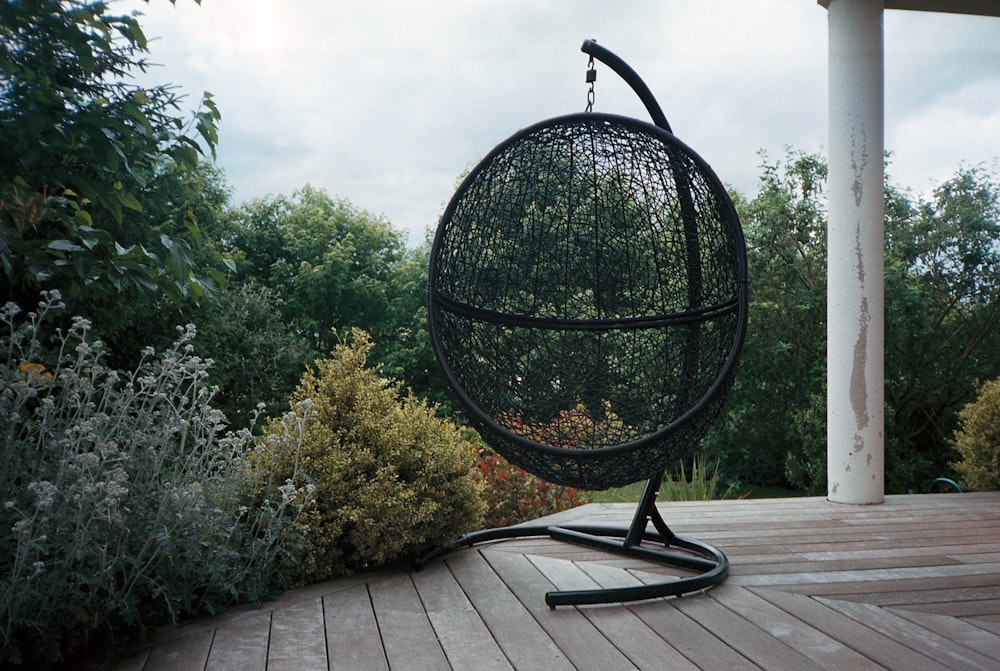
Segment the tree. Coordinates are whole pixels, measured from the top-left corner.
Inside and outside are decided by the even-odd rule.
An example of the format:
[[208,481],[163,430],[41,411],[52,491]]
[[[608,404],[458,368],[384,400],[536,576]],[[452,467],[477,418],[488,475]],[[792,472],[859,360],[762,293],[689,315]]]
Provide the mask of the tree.
[[1000,350],[996,347],[1000,316],[1000,186],[998,176],[980,168],[961,168],[927,198],[913,203],[908,194],[887,188],[886,247],[886,322],[887,488],[892,492],[920,486],[932,478],[950,473],[948,463],[955,458],[948,441],[957,424],[957,412],[976,397],[976,379],[992,379],[1000,375]]
[[[955,457],[948,447],[959,409],[975,397],[975,380],[1000,376],[1000,354],[995,345],[1000,316],[1000,191],[997,176],[979,168],[963,168],[925,199],[886,184],[886,256],[885,291],[886,315],[886,485],[891,493],[918,488],[934,477],[952,474],[948,463]],[[741,365],[724,419],[706,440],[706,447],[720,457],[727,477],[758,485],[791,484],[816,493],[826,487],[825,334],[826,213],[821,200],[827,167],[820,157],[790,151],[783,162],[764,166],[760,193],[751,201],[738,201],[747,238],[752,290],[749,331]]]
[[[176,326],[191,323],[201,324],[226,298],[227,278],[235,269],[219,241],[231,192],[220,169],[208,161],[201,161],[193,170],[170,162],[162,164],[141,192],[143,211],[133,215],[132,225],[138,230],[147,230],[150,236],[175,242],[152,242],[159,245],[173,244],[169,263],[178,268],[185,264],[212,273],[207,286],[202,283],[204,279],[191,278],[206,291],[196,301],[192,295],[182,300],[160,291],[120,290],[110,283],[92,282],[74,301],[76,311],[93,320],[95,333],[110,347],[109,364],[119,368],[132,368],[144,346],[163,347],[170,343]],[[203,349],[206,337],[199,337],[199,350]],[[125,302],[129,305],[127,311],[118,307]]]
[[403,260],[405,247],[402,233],[392,228],[387,220],[357,209],[346,200],[333,198],[324,191],[307,185],[288,197],[280,196],[254,200],[230,212],[229,243],[238,263],[240,280],[254,280],[272,289],[281,297],[283,314],[299,333],[312,336],[319,351],[330,351],[339,339],[337,332],[351,326],[362,326],[376,337],[385,332],[384,322],[390,305],[389,280],[393,271]]
[[210,382],[219,389],[213,400],[214,406],[225,414],[230,426],[242,428],[250,424],[257,405],[263,401],[270,416],[280,414],[288,409],[288,400],[300,377],[314,357],[309,341],[291,331],[282,318],[275,295],[271,290],[250,283],[231,287],[195,307],[184,317],[197,325],[198,337],[196,343],[199,354],[213,362],[210,372]]
[[334,198],[324,191],[307,185],[290,196],[277,196],[254,200],[230,211],[220,236],[225,251],[231,254],[239,269],[234,281],[268,288],[292,333],[308,339],[318,356],[329,353],[353,327],[370,333],[375,346],[371,357],[385,375],[406,383],[422,396],[438,403],[448,399],[429,344],[426,308],[428,242],[414,250],[407,250],[403,233],[393,228],[388,220],[359,209],[346,200]]
[[98,285],[128,295],[164,294],[177,300],[202,297],[213,290],[222,277],[216,272],[200,275],[193,260],[197,226],[190,221],[183,232],[159,230],[142,216],[145,198],[154,181],[171,163],[183,172],[195,170],[201,156],[214,152],[220,113],[207,92],[199,109],[187,122],[179,115],[181,97],[169,86],[142,87],[128,81],[131,74],[147,70],[147,42],[136,15],[114,15],[107,3],[78,0],[38,0],[31,2],[7,2],[0,5],[0,275],[3,279],[3,299],[34,306],[41,289],[60,289],[69,304],[68,314],[80,314],[75,302]]
[[373,350],[373,359],[378,362],[387,376],[403,381],[417,394],[435,404],[448,416],[457,416],[453,400],[434,354],[430,339],[427,308],[427,288],[430,242],[428,238],[417,248],[406,251],[403,259],[393,272],[389,281],[391,297],[387,319],[390,329],[380,335],[382,339]]
[[827,165],[819,156],[789,150],[782,161],[771,163],[764,157],[760,189],[755,199],[734,198],[746,234],[751,290],[751,300],[747,337],[733,389],[721,419],[703,443],[707,451],[719,459],[725,478],[751,484],[769,486],[786,486],[786,461],[789,455],[801,455],[805,445],[825,447],[825,426],[816,427],[805,421],[816,399],[824,396],[825,366],[826,211],[823,198]]

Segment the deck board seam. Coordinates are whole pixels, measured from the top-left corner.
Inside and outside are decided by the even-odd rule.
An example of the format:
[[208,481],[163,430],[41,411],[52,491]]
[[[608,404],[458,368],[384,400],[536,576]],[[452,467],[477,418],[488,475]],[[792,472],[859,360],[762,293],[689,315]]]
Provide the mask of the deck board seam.
[[514,669],[514,664],[507,652],[501,644],[496,635],[483,616],[475,606],[473,599],[466,589],[459,577],[454,571],[451,565],[445,563],[448,571],[459,588],[485,630],[486,630],[509,665]]

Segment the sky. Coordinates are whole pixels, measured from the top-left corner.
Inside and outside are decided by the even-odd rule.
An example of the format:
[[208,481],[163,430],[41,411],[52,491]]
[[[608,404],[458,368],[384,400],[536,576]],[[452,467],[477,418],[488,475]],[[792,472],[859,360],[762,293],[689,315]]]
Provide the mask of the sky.
[[[784,156],[785,148],[825,154],[827,144],[827,16],[815,0],[271,0],[180,0],[119,0],[114,11],[143,11],[140,24],[150,41],[151,83],[177,85],[193,108],[205,90],[211,92],[222,113],[217,161],[233,191],[232,204],[272,195],[289,195],[307,183],[386,219],[416,245],[435,224],[463,173],[516,130],[551,117],[583,111],[587,101],[585,39],[592,38],[627,61],[653,91],[677,136],[700,154],[727,185],[751,197],[757,190],[763,151],[771,163]],[[895,184],[924,195],[963,165],[997,169],[1000,152],[1000,19],[907,11],[885,11],[885,143],[892,156],[888,171]],[[639,100],[614,73],[598,62],[594,110],[649,119]]]

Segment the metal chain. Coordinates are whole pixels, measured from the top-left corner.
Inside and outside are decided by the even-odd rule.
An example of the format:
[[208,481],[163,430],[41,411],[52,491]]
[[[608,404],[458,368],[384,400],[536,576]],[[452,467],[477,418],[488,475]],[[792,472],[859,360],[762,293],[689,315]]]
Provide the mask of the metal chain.
[[594,58],[592,54],[589,59],[587,72],[586,73],[586,82],[590,84],[587,94],[587,101],[586,112],[592,112],[595,99],[595,84],[597,76],[597,72],[594,66]]

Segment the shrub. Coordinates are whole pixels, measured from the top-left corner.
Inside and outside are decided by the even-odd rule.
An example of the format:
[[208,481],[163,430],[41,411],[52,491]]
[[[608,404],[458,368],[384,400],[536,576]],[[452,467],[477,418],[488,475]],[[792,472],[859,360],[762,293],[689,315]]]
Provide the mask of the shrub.
[[210,405],[213,392],[207,381],[209,363],[192,354],[193,327],[182,329],[174,345],[159,355],[147,348],[136,371],[119,373],[102,366],[102,344],[89,341],[87,321],[76,317],[70,330],[55,335],[53,351],[42,348],[45,319],[61,307],[58,294],[46,294],[43,304],[17,325],[18,308],[9,302],[0,313],[0,322],[9,328],[0,343],[0,413],[2,423],[0,502],[0,663],[21,663],[34,668],[70,656],[115,637],[140,632],[153,625],[217,609],[235,602],[266,597],[280,582],[279,560],[295,548],[284,544],[282,530],[300,512],[305,493],[287,485],[276,496],[251,502],[245,483],[245,458],[254,443],[248,431],[225,432],[225,417]]
[[373,345],[367,333],[353,331],[350,344],[337,345],[330,359],[316,362],[316,370],[307,372],[294,392],[289,413],[266,423],[254,459],[255,471],[263,481],[269,476],[301,486],[316,485],[309,498],[314,503],[295,524],[306,550],[302,560],[286,567],[297,583],[305,583],[385,565],[450,540],[475,527],[483,512],[481,487],[472,477],[475,449],[454,424],[436,417],[434,408],[410,395],[402,395],[398,387],[366,365]]
[[592,498],[588,492],[547,482],[508,462],[501,456],[486,448],[481,449],[477,472],[483,483],[486,506],[485,523],[486,528],[503,527],[535,519],[591,502]]
[[965,488],[972,490],[1000,490],[1000,378],[981,385],[976,401],[965,406],[959,414],[959,427],[954,436],[953,445],[961,456],[961,460],[952,464],[963,480]]
[[230,289],[200,304],[193,319],[197,323],[201,342],[199,352],[213,359],[211,374],[212,383],[220,389],[214,400],[215,407],[224,411],[232,426],[243,427],[249,423],[259,402],[264,402],[272,415],[287,410],[288,397],[315,354],[304,337],[291,331],[283,320],[279,309],[280,299],[271,289],[245,284]]
[[705,458],[695,454],[692,460],[690,479],[686,471],[682,460],[676,473],[665,475],[660,487],[659,501],[701,501],[740,498],[745,498],[747,493],[740,493],[739,483],[730,483],[723,489],[719,479],[719,462],[711,466],[706,465]]

